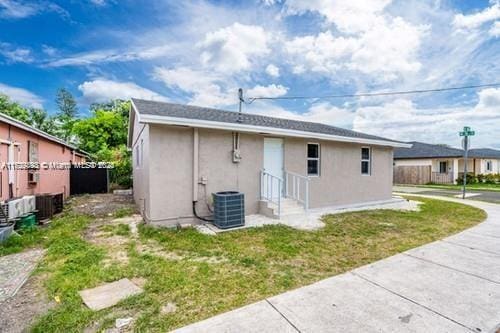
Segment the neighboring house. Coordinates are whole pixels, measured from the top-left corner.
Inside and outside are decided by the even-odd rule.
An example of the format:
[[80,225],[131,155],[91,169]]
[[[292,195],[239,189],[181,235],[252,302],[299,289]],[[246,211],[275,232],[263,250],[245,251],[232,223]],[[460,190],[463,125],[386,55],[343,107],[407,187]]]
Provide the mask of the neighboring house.
[[[413,146],[410,148],[397,148],[394,152],[394,183],[399,184],[419,184],[434,183],[449,184],[456,183],[457,178],[463,175],[464,165],[464,150],[441,145],[429,144],[418,142],[409,142]],[[469,159],[467,164],[468,172],[473,173],[475,175],[481,174],[500,173],[500,151],[492,149],[470,149],[468,155]]]
[[[66,198],[70,192],[70,184],[69,169],[56,169],[64,167],[64,163],[81,162],[85,161],[85,155],[75,147],[62,140],[8,116],[0,113],[0,161],[1,165],[0,178],[0,196],[3,201],[11,198],[42,193],[63,193]],[[46,165],[37,170],[25,170],[26,163],[60,163],[56,165]],[[17,168],[11,167],[17,163]]]
[[[132,149],[134,197],[145,220],[150,223],[169,226],[196,222],[194,208],[199,216],[210,216],[211,192],[235,190],[245,194],[245,214],[269,213],[270,202],[281,203],[284,197],[297,202],[305,209],[332,206],[341,206],[391,200],[392,194],[392,164],[394,147],[410,147],[404,143],[322,124],[284,119],[191,106],[132,99],[130,116],[128,146]],[[273,214],[278,215],[287,213],[283,211]]]

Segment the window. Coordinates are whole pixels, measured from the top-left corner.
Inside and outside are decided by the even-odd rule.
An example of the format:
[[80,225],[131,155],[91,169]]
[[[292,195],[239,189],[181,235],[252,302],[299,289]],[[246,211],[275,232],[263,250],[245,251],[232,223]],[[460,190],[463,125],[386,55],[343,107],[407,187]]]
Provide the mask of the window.
[[319,176],[320,172],[320,145],[316,143],[311,143],[307,144],[307,175],[310,176]]
[[442,173],[447,173],[448,167],[448,162],[446,161],[440,161],[439,164],[439,172]]
[[367,147],[362,147],[361,150],[361,171],[362,175],[370,175],[371,173],[371,149]]
[[486,171],[491,171],[493,170],[492,165],[492,161],[490,160],[488,161],[486,161]]

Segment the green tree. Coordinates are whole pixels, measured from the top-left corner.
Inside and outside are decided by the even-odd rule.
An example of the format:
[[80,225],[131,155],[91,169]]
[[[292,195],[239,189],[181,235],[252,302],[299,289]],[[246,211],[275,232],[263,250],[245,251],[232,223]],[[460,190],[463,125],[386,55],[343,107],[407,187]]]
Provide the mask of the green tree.
[[56,98],[56,102],[58,106],[59,110],[59,115],[69,119],[77,116],[78,112],[77,105],[75,100],[73,96],[69,91],[64,88],[60,88],[57,92]]
[[10,100],[8,96],[0,94],[0,112],[1,112],[9,116],[30,125],[32,124],[29,112],[23,107],[19,104]]
[[36,128],[46,132],[53,135],[58,135],[58,129],[55,117],[50,117],[45,109],[31,108],[28,110],[31,123],[32,126]]

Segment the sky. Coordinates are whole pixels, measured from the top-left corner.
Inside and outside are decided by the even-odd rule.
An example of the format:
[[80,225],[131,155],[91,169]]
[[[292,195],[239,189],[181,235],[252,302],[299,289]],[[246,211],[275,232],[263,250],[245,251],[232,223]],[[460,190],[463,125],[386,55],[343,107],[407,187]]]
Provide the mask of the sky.
[[[126,99],[132,97],[213,107],[236,111],[238,107],[237,89],[242,87],[245,97],[317,96],[452,87],[500,82],[500,0],[280,0],[214,1],[50,0],[27,1],[17,0],[0,0],[0,92],[28,107],[43,107],[51,113],[57,112],[54,100],[57,88],[65,87],[76,97],[81,116],[88,116],[88,104],[117,98]],[[500,148],[500,86],[449,92],[394,96],[332,99],[316,98],[292,100],[259,100],[243,105],[243,112],[318,122],[405,141],[419,141],[460,146],[459,130],[466,125],[477,131],[471,146]]]

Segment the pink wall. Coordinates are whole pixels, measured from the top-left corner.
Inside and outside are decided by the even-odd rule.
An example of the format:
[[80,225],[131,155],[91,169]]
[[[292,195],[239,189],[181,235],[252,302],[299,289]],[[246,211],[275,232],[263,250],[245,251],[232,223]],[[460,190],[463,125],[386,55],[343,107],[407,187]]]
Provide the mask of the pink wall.
[[[40,163],[45,162],[82,162],[85,160],[80,156],[74,155],[71,149],[59,143],[48,140],[33,133],[23,130],[0,121],[0,139],[11,141],[21,144],[15,147],[15,162],[28,162],[28,141],[38,142],[38,159]],[[13,185],[13,197],[17,197],[41,193],[64,193],[65,198],[70,194],[69,182],[69,170],[57,170],[51,169],[47,170],[39,169],[40,177],[39,183],[33,184],[28,183],[28,170],[16,170],[16,179]],[[9,199],[9,188],[8,171],[3,164],[8,162],[8,144],[2,143],[0,146],[0,164],[2,168],[0,181],[1,197],[2,200]]]

